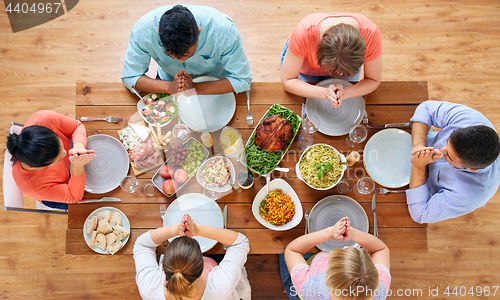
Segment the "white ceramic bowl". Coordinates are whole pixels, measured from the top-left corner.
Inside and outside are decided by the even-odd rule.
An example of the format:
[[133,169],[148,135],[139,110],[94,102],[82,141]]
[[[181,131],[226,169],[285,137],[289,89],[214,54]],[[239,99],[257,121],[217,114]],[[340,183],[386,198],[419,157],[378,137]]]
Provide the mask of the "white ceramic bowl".
[[[142,111],[145,110],[146,105],[145,105],[144,101],[140,100],[139,100],[137,104],[137,109],[139,113],[139,114],[146,123],[156,127],[156,124],[155,124],[147,119],[147,117],[142,114]],[[162,100],[165,99],[167,103],[168,102],[175,102],[173,95],[160,99],[156,99],[158,100]],[[173,117],[165,123],[159,126],[162,127],[163,127],[169,124],[174,118]],[[152,94],[149,94],[145,96],[142,98],[147,100],[146,101],[150,100],[150,98]]]
[[281,189],[284,193],[290,196],[295,205],[295,214],[291,221],[283,225],[279,226],[273,225],[265,221],[259,214],[259,206],[262,200],[266,199],[267,193],[266,185],[260,190],[254,199],[252,206],[252,211],[255,218],[264,226],[270,229],[278,231],[282,231],[287,230],[293,228],[299,224],[302,220],[303,212],[301,204],[299,199],[297,195],[291,186],[287,182],[282,179],[273,179],[269,184],[269,191],[277,189]]
[[328,190],[336,186],[338,183],[342,178],[346,169],[347,169],[347,165],[346,164],[342,165],[342,173],[338,180],[333,184],[329,187],[325,188],[318,188],[314,187],[304,180],[301,175],[299,166],[300,162],[301,161],[304,154],[311,148],[318,145],[323,145],[328,147],[332,149],[339,154],[341,162],[347,162],[345,156],[333,147],[327,144],[324,144],[320,143],[318,144],[314,144],[305,149],[301,155],[295,169],[296,169],[296,176],[310,187],[317,190]]
[[208,163],[212,162],[216,159],[224,159],[226,162],[229,168],[230,174],[231,175],[227,181],[234,185],[235,181],[235,170],[233,165],[229,159],[223,156],[216,156],[209,159],[208,159],[204,162],[202,164],[199,168],[196,174],[196,178],[199,184],[205,188],[206,188],[210,190],[221,192],[225,192],[229,191],[233,187],[228,183],[227,183],[223,186],[219,187],[215,186],[206,186],[201,177],[202,170],[206,167]]

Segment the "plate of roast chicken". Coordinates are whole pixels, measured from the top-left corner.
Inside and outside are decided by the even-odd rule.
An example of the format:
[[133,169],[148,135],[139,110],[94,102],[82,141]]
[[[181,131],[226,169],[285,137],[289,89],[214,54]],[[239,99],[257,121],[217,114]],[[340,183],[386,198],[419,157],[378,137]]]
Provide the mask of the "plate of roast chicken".
[[259,122],[250,137],[245,146],[245,150],[241,160],[251,171],[260,175],[266,175],[273,171],[278,165],[293,141],[300,127],[301,119],[295,112],[279,104],[273,104]]

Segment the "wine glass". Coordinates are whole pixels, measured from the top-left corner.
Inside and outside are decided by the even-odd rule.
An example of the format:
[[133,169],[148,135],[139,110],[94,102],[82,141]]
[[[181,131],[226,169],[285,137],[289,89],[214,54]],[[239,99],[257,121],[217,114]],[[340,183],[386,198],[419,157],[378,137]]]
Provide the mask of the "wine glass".
[[358,125],[353,128],[350,131],[347,138],[346,139],[346,145],[352,148],[356,147],[357,145],[365,140],[367,136],[367,128],[362,125]]
[[298,139],[299,148],[303,150],[312,145],[313,143],[313,136],[315,132],[316,132],[320,122],[318,118],[307,116],[302,121],[302,128],[304,132],[300,134],[299,138]]
[[131,176],[125,176],[122,180],[120,184],[120,187],[125,191],[130,193],[134,195],[137,195],[141,193],[140,187],[140,183],[135,177]]
[[375,182],[369,177],[364,177],[357,180],[356,187],[354,190],[355,194],[359,196],[362,196],[370,194],[375,188]]
[[174,137],[176,139],[182,142],[186,141],[189,137],[190,136],[190,132],[189,128],[185,125],[181,123],[179,123],[174,126],[172,130],[172,134]]
[[203,194],[210,199],[214,201],[218,200],[220,198],[221,194],[221,192],[213,190],[206,188],[204,188]]

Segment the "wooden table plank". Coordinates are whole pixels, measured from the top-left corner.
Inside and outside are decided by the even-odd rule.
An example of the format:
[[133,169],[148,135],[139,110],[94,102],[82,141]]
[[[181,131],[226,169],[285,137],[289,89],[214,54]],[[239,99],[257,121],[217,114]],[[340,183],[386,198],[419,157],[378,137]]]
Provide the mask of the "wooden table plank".
[[[293,229],[286,231],[274,231],[267,229],[242,229],[238,231],[247,236],[251,245],[250,250],[250,254],[279,254],[283,252],[287,244],[296,238],[304,234],[304,229]],[[387,245],[392,253],[427,253],[427,228],[379,228],[380,237]],[[66,232],[66,254],[79,255],[92,255],[98,254],[88,247],[83,238],[81,229],[68,229]],[[132,255],[134,242],[141,234],[148,231],[147,229],[132,229],[128,243],[115,255]],[[211,250],[206,252],[210,254],[223,254],[226,252],[222,249],[222,245],[218,242]],[[165,246],[161,245],[157,249],[157,254],[162,254]],[[319,251],[317,248],[313,248],[308,253],[315,253]]]

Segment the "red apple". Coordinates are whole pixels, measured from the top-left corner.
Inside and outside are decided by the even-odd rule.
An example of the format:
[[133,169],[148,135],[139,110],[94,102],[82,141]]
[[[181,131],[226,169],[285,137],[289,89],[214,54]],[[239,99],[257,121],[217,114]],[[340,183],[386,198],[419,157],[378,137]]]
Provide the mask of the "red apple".
[[174,170],[173,166],[166,164],[161,167],[160,174],[163,179],[169,179],[173,177],[174,175]]
[[175,171],[174,176],[175,181],[176,181],[181,184],[185,182],[187,180],[188,176],[187,172],[183,169],[179,169]]
[[176,181],[172,179],[166,179],[162,185],[162,188],[164,192],[165,193],[171,195],[169,194],[174,194],[177,190],[178,189],[178,185]]

